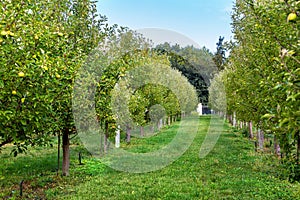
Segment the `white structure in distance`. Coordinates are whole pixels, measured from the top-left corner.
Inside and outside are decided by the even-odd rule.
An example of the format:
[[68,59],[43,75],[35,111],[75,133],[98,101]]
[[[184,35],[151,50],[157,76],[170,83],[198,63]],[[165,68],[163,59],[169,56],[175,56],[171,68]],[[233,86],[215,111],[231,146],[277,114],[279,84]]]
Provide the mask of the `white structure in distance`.
[[198,114],[201,115],[202,115],[202,103],[199,103],[197,109]]
[[118,148],[120,147],[120,127],[119,125],[117,131],[116,129],[115,143],[115,147]]

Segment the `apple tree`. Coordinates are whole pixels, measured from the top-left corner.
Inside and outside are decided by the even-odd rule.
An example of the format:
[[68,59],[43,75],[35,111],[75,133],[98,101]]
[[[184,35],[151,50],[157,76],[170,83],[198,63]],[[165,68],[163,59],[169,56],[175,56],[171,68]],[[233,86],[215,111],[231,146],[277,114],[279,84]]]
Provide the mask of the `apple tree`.
[[[235,39],[234,44],[231,48],[231,53],[226,68],[226,75],[223,80],[226,86],[226,92],[228,113],[236,113],[238,120],[243,121],[253,121],[258,129],[270,134],[274,137],[275,151],[278,155],[280,145],[281,154],[289,164],[288,167],[291,171],[293,175],[292,179],[299,179],[300,136],[299,129],[299,100],[300,95],[299,80],[299,25],[299,1],[295,0],[266,0],[262,1],[244,0],[238,0],[236,3],[232,17],[233,21],[233,31]],[[263,141],[263,135],[257,134],[258,138]]]
[[71,106],[72,89],[76,72],[90,52],[107,33],[113,30],[109,27],[102,24],[107,20],[102,16],[97,16],[94,2],[88,1],[71,1],[67,0],[59,1],[29,1],[25,0],[21,2],[15,1],[4,1],[1,5],[1,31],[0,46],[1,50],[0,97],[1,104],[0,115],[1,124],[0,139],[1,146],[7,143],[13,143],[16,147],[14,154],[25,151],[28,145],[41,145],[50,142],[50,137],[58,133],[62,133],[63,143],[63,174],[68,176],[69,162],[69,135],[76,132],[73,122]]

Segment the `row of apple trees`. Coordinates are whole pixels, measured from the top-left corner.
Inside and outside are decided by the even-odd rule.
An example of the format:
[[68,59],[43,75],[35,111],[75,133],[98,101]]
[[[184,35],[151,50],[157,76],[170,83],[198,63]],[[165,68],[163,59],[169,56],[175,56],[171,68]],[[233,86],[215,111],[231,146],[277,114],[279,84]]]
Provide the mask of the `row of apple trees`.
[[[167,55],[162,55],[154,49],[150,49],[150,43],[141,35],[132,31],[127,32],[111,36],[104,42],[100,43],[99,46],[90,56],[87,63],[81,68],[77,79],[74,96],[75,102],[73,106],[77,121],[79,127],[83,127],[82,131],[86,131],[90,128],[94,128],[93,121],[89,121],[87,118],[92,119],[94,112],[90,105],[96,110],[97,120],[100,124],[104,137],[101,143],[103,144],[102,152],[107,152],[108,142],[108,138],[114,136],[117,129],[122,130],[126,135],[125,140],[129,144],[132,131],[139,129],[140,137],[145,136],[152,133],[146,133],[144,129],[150,126],[150,130],[153,134],[156,126],[158,130],[180,117],[195,110],[198,100],[196,91],[179,71],[172,69]],[[90,94],[86,94],[85,91],[95,91]]]
[[[231,52],[224,69],[216,78],[213,82],[215,88],[211,88],[212,91],[218,91],[220,87],[226,87],[226,93],[215,95],[214,101],[215,109],[223,108],[222,112],[227,112],[230,120],[236,125],[248,124],[250,128],[250,138],[256,137],[259,149],[264,150],[264,136],[267,134],[273,138],[274,152],[282,157],[284,162],[289,170],[291,179],[300,179],[300,100],[300,50],[300,37],[299,33],[300,25],[300,2],[296,0],[268,0],[262,1],[244,0],[240,0],[236,2],[232,16],[232,24],[234,36],[234,40],[230,47]],[[254,136],[252,132],[252,123],[258,134]]]
[[[172,71],[167,57],[151,51],[149,42],[139,35],[124,28],[111,27],[106,24],[106,17],[97,14],[95,2],[87,0],[55,0],[51,1],[43,0],[28,0],[18,1],[4,0],[0,6],[1,11],[0,18],[0,111],[0,148],[9,143],[14,145],[13,155],[27,151],[28,146],[51,144],[53,136],[58,136],[59,146],[62,141],[63,157],[62,175],[69,175],[69,153],[70,135],[75,134],[78,128],[75,124],[73,114],[81,105],[74,106],[74,87],[76,80],[85,81],[78,75],[81,69],[85,70],[86,80],[83,84],[95,89],[91,91],[92,99],[96,112],[95,116],[81,115],[82,118],[86,117],[95,118],[102,128],[107,131],[107,136],[114,134],[117,127],[117,120],[129,130],[136,126],[142,126],[151,121],[162,120],[161,116],[173,116],[193,110],[196,102],[190,102],[194,97],[194,91],[180,73]],[[178,84],[178,90],[171,91],[167,83],[159,84],[159,80],[154,78],[152,82],[141,82],[138,88],[134,86],[135,81],[130,84],[126,84],[126,77],[136,66],[150,66],[152,77],[160,77]],[[125,94],[118,95],[118,91],[128,91],[129,96],[127,105],[130,117],[124,116],[126,109],[121,109],[122,112],[118,112],[118,106],[124,106],[123,101],[116,103],[119,99],[124,99]],[[143,71],[133,75],[148,77]],[[150,120],[150,112],[159,119]],[[131,138],[128,130],[127,142]],[[153,70],[157,64],[162,67]],[[159,115],[162,111],[166,115]],[[88,66],[94,66],[91,70]]]
[[1,35],[0,42],[0,78],[0,147],[8,143],[15,144],[14,155],[26,151],[28,146],[48,144],[53,135],[62,135],[63,141],[63,174],[67,175],[69,166],[69,135],[76,131],[74,126],[71,105],[72,87],[76,72],[90,51],[96,47],[99,42],[114,29],[104,25],[106,18],[96,14],[96,4],[89,1],[77,1],[61,0],[57,1],[35,0],[14,1],[6,0],[1,3],[0,26]]

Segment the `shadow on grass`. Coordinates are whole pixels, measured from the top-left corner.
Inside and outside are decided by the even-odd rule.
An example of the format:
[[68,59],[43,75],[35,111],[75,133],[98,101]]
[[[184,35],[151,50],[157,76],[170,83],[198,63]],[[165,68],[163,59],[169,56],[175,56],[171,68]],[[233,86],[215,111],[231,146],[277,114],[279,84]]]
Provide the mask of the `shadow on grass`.
[[[41,175],[46,174],[57,171],[57,153],[55,148],[50,149],[45,152],[45,149],[36,148],[26,154],[20,155],[18,157],[14,157],[7,151],[0,156],[2,161],[0,168],[0,174],[1,178],[0,185],[5,184],[9,182],[18,182],[24,179],[30,179],[36,176],[43,176]],[[20,178],[20,180],[16,180],[16,177]],[[43,149],[43,153],[41,152]]]

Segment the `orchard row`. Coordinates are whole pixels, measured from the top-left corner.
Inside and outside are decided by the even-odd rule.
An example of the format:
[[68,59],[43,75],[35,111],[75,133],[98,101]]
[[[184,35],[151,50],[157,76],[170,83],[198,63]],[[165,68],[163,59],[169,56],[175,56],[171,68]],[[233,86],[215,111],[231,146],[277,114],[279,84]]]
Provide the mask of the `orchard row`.
[[[212,94],[213,99],[211,99],[212,104],[215,109],[227,114],[228,118],[236,125],[237,120],[243,124],[249,124],[250,130],[250,137],[256,137],[260,149],[263,150],[264,133],[269,135],[273,138],[274,152],[284,158],[284,160],[291,172],[292,179],[300,179],[300,129],[300,77],[300,51],[300,37],[299,33],[300,27],[300,2],[296,0],[267,0],[263,1],[239,0],[236,3],[232,17],[232,24],[235,40],[228,46],[230,50],[230,55],[225,65],[225,69],[215,78],[210,89]],[[252,135],[252,123],[258,132],[256,136]],[[218,93],[215,91],[222,91],[223,86],[225,88],[223,93]]]
[[[105,131],[106,139],[115,133],[118,126],[127,131],[127,142],[130,142],[130,129],[167,119],[171,120],[176,116],[181,116],[194,110],[198,100],[196,92],[183,75],[173,68],[167,55],[150,48],[150,43],[139,34],[122,27],[108,25],[106,17],[97,14],[95,2],[76,0],[33,0],[13,1],[7,0],[1,3],[0,26],[1,35],[0,40],[0,148],[9,143],[15,145],[14,155],[26,151],[28,146],[51,144],[53,136],[62,137],[63,157],[63,174],[68,176],[69,164],[69,136],[76,133],[78,126],[82,128],[89,128],[89,120],[96,120],[97,124]],[[73,116],[74,112],[78,114],[76,127]]]

